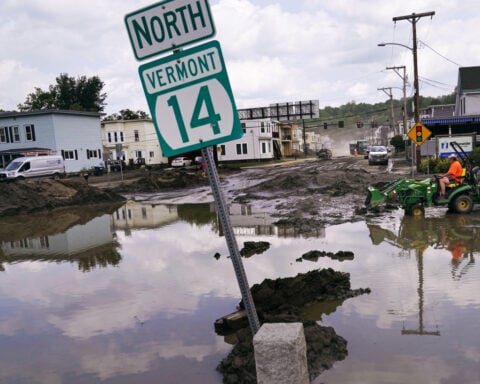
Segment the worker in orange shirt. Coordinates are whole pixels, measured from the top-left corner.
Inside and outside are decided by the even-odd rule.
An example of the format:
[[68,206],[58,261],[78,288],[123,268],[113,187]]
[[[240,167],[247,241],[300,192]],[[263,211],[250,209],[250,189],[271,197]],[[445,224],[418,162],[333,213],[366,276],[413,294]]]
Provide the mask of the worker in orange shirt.
[[460,182],[463,170],[462,166],[457,159],[455,154],[451,154],[448,158],[450,159],[450,166],[446,174],[441,175],[439,179],[440,191],[440,197],[445,197],[446,185],[452,183],[456,183]]

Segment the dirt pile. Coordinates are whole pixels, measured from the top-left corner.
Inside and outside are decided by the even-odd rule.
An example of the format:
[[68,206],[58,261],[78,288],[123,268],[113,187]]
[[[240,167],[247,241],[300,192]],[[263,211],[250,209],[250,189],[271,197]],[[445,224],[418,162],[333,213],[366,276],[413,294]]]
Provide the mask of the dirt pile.
[[98,189],[88,185],[83,178],[67,179],[58,181],[44,178],[42,179],[27,180],[12,182],[4,182],[0,183],[0,214],[6,216],[45,210],[52,210],[58,208],[69,206],[78,206],[117,202],[125,200],[122,196],[111,191]]
[[[275,280],[267,279],[251,288],[253,300],[261,323],[298,322],[303,322],[307,348],[307,357],[309,373],[311,381],[324,370],[330,368],[335,361],[343,360],[348,353],[346,340],[336,334],[332,327],[319,326],[315,321],[305,320],[305,308],[316,303],[335,302],[339,306],[345,299],[370,292],[369,288],[351,290],[349,274],[328,269],[310,271],[292,278],[277,279]],[[227,357],[221,362],[217,368],[224,376],[224,383],[256,383],[255,365],[251,329],[247,327],[235,332],[238,342]],[[239,307],[243,308],[242,302]]]

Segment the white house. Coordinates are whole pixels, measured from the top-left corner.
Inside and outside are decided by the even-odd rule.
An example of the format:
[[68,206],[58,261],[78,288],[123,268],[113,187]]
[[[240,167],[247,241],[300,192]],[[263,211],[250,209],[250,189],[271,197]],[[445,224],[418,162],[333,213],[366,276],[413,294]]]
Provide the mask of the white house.
[[159,141],[153,123],[151,119],[139,119],[137,120],[124,120],[102,121],[101,125],[103,145],[106,155],[110,159],[122,159],[127,163],[153,165],[168,163],[168,158],[164,157],[160,147]]
[[473,67],[463,67],[459,68],[458,77],[458,81],[456,91],[455,116],[477,115],[480,114],[480,66]]
[[276,122],[269,118],[264,119],[248,120],[242,121],[243,134],[242,138],[217,145],[218,151],[218,157],[219,161],[259,160],[274,159],[274,132],[276,132]]
[[97,166],[101,164],[103,154],[100,125],[101,113],[77,111],[49,110],[47,111],[17,112],[6,112],[0,113],[0,167],[4,167],[14,157],[29,155],[52,154],[61,154],[65,160],[66,173],[77,172]]

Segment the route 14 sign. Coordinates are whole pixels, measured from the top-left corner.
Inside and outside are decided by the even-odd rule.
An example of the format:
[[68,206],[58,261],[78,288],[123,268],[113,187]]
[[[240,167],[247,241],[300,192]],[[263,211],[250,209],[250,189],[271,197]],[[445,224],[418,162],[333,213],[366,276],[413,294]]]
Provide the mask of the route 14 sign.
[[221,51],[220,44],[216,41],[211,41],[204,44],[143,65],[139,67],[139,73],[151,114],[164,156],[173,156],[242,137],[243,132],[239,119]]

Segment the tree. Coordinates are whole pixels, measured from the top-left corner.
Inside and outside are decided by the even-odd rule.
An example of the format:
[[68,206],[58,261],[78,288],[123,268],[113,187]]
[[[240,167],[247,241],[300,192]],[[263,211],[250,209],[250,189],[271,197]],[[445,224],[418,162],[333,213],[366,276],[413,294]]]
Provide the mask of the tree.
[[395,135],[397,136],[392,137],[390,141],[390,144],[395,148],[395,152],[397,152],[397,153],[405,150],[405,142],[402,135]]
[[74,110],[96,112],[103,112],[105,105],[106,93],[102,93],[104,84],[97,75],[90,78],[83,76],[77,78],[69,77],[67,73],[58,75],[55,85],[50,85],[48,91],[45,91],[40,88],[36,87],[34,92],[29,94],[26,99],[24,104],[18,104],[19,111],[27,111],[57,109],[64,110]]
[[104,121],[125,120],[149,119],[150,119],[150,116],[145,112],[140,110],[134,111],[133,111],[129,109],[122,109],[117,113],[107,116],[102,120]]

